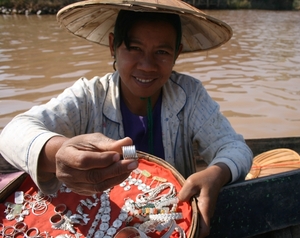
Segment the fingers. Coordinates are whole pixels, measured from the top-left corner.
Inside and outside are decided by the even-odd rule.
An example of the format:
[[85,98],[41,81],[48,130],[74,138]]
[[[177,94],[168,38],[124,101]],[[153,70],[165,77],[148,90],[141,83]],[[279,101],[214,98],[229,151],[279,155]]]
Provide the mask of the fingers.
[[56,174],[57,178],[67,185],[72,191],[81,194],[93,194],[96,192],[100,192],[117,184],[120,183],[128,177],[131,171],[138,167],[138,161],[134,160],[120,160],[121,156],[120,154],[123,146],[132,144],[132,140],[129,138],[115,141],[99,133],[93,133],[74,137],[65,142],[60,148],[56,154]]
[[208,179],[208,174],[199,172],[192,175],[188,177],[178,195],[178,198],[182,201],[190,201],[192,197],[197,197],[197,205],[200,215],[199,214],[200,222],[200,238],[208,236],[210,232],[210,218],[212,217],[214,209],[218,195],[218,189],[215,188],[213,179]]
[[191,200],[191,198],[195,195],[199,195],[200,193],[200,186],[197,186],[196,181],[196,176],[194,175],[190,175],[192,176],[188,177],[183,186],[179,192],[178,196],[179,200],[187,202]]
[[56,156],[56,163],[58,167],[59,168],[63,168],[64,166],[79,170],[87,170],[95,168],[104,168],[120,160],[120,154],[117,153],[112,151],[113,152],[107,152],[85,151],[79,151],[73,148],[68,147],[68,148],[62,151],[59,151]]
[[83,135],[77,136],[75,142],[80,141],[80,144],[85,146],[87,145],[94,151],[99,151],[103,152],[108,151],[115,151],[119,153],[122,153],[122,148],[123,146],[132,145],[132,140],[128,137],[118,140],[114,140],[100,133],[91,133],[93,134]]
[[125,146],[132,145],[133,141],[129,137],[125,137],[125,138],[115,141],[112,142],[114,143],[109,143],[109,142],[107,143],[106,148],[105,150],[108,151],[115,151],[121,154],[122,152],[122,147]]
[[199,214],[200,220],[200,228],[201,226],[200,233],[200,238],[208,236],[210,232],[210,227],[211,209],[211,204],[210,197],[205,194],[205,192],[201,192],[199,197],[197,199],[197,205],[199,210],[200,216]]
[[75,169],[82,170],[88,170],[94,168],[103,168],[108,166],[115,162],[120,160],[120,155],[123,145],[129,145],[133,141],[129,138],[125,138],[121,140],[115,141],[99,133],[93,133],[95,134],[84,135],[78,136],[71,139],[65,143],[61,147],[56,154],[56,163],[60,169],[64,166],[68,166]]
[[66,180],[65,182],[66,186],[72,190],[75,193],[82,195],[91,195],[105,191],[105,190],[113,187],[125,180],[129,175],[131,173],[127,173],[116,177],[114,177],[110,179],[105,180],[100,183],[87,183],[77,182]]
[[56,175],[60,180],[64,181],[69,179],[75,183],[77,182],[86,183],[96,184],[104,181],[108,179],[113,178],[124,174],[128,174],[133,170],[138,167],[138,160],[122,160],[115,162],[112,160],[108,160],[108,162],[104,159],[102,164],[93,166],[89,166],[83,167],[78,165],[76,169],[74,167],[66,166],[64,163],[60,164],[59,161],[57,165],[59,168]]

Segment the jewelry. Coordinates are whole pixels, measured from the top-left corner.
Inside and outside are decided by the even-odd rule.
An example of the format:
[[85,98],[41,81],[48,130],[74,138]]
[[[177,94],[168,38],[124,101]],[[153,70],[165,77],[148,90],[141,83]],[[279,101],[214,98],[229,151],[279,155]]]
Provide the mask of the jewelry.
[[42,215],[46,212],[48,208],[47,204],[45,200],[41,200],[34,202],[32,205],[32,209],[31,209],[33,214],[37,216]]
[[15,194],[14,200],[15,204],[22,204],[24,200],[24,192],[22,191],[16,191]]
[[[147,204],[152,201],[153,202],[160,200],[158,199],[166,200],[175,196],[176,194],[175,188],[173,184],[171,183],[163,183],[154,188],[149,190],[142,194],[138,194],[136,198],[136,203],[138,206],[139,207],[145,206]],[[169,192],[166,194],[161,194],[162,190],[163,191],[168,188],[169,188]],[[148,193],[148,197],[147,195]]]
[[[68,210],[67,205],[63,203],[57,204],[54,208],[54,214],[49,219],[52,229],[69,231],[71,233],[55,236],[59,238],[65,237],[70,238],[74,237],[78,238],[82,235],[76,232],[73,224],[87,225],[90,219],[89,216],[90,212],[85,213],[85,207],[90,210],[94,207],[99,206],[97,213],[88,231],[87,238],[109,238],[114,237],[118,238],[118,231],[123,224],[138,231],[138,237],[146,237],[148,233],[160,232],[164,231],[171,235],[175,230],[180,238],[185,238],[185,231],[176,224],[176,220],[183,219],[183,213],[177,212],[177,208],[179,200],[176,196],[176,191],[175,186],[164,178],[157,176],[153,176],[148,170],[136,168],[120,185],[126,191],[130,190],[131,186],[135,186],[141,192],[134,198],[125,198],[124,203],[117,218],[113,222],[111,218],[110,193],[113,188],[106,190],[98,197],[96,193],[91,197],[80,200],[76,208],[76,212],[73,215],[71,210]],[[7,218],[16,219],[17,223],[13,226],[9,227],[4,227],[0,222],[0,236],[4,234],[8,237],[12,238],[16,236],[20,236],[30,238],[37,237],[48,237],[55,238],[46,232],[41,233],[37,228],[33,227],[28,230],[26,223],[23,222],[24,217],[31,210],[34,215],[43,215],[47,210],[52,198],[57,196],[57,193],[52,195],[45,195],[40,191],[33,196],[27,194],[23,194],[23,204],[6,203],[7,207],[5,211]],[[124,159],[138,159],[134,145],[123,149]],[[59,192],[70,192],[70,190],[63,184]],[[131,197],[134,194],[129,193]],[[161,236],[165,238],[170,236]]]
[[39,230],[35,227],[31,227],[33,228],[29,228],[26,232],[26,237],[29,238],[33,238],[39,235]]
[[4,227],[4,226],[1,222],[0,224],[0,235],[3,235]]
[[38,237],[41,238],[51,238],[53,237],[49,235],[49,232],[43,231],[45,232],[41,232]]
[[24,201],[27,202],[31,202],[32,200],[32,196],[29,194],[24,194]]
[[23,237],[27,237],[25,233],[22,231],[16,231],[13,235],[12,237],[14,238]]
[[27,229],[27,224],[23,222],[17,222],[14,226],[15,230],[18,232],[25,232]]
[[146,183],[147,179],[151,177],[151,173],[146,170],[143,170],[141,173],[145,178],[144,182],[142,183],[138,186],[138,190],[143,190],[141,191],[146,192],[151,189],[151,186],[150,185],[146,185]]
[[151,182],[149,186],[152,186],[153,182],[156,181],[157,181],[157,185],[156,185],[157,187],[160,183],[164,183],[167,182],[167,179],[157,176],[153,176],[152,182]]
[[163,200],[160,200],[155,203],[155,207],[159,209],[162,209],[162,207],[167,207],[165,206],[173,205],[172,208],[173,210],[171,211],[176,211],[177,205],[179,201],[180,200],[176,197],[171,197],[171,198]]
[[55,214],[56,213],[63,214],[66,212],[67,208],[65,204],[58,204],[54,209]]
[[14,234],[15,230],[15,227],[13,226],[6,226],[3,231],[3,236],[6,237],[10,237]]
[[52,226],[52,228],[56,229],[60,229],[61,225],[63,224],[65,220],[61,214],[57,213],[51,217],[49,218],[51,219],[49,219]]
[[39,189],[38,193],[33,196],[33,199],[37,200],[35,201],[39,201],[43,200],[46,205],[49,205],[51,203],[52,199],[53,198],[49,195],[47,195],[43,194]]
[[123,157],[125,160],[128,159],[138,159],[138,157],[136,151],[135,145],[130,145],[132,146],[124,146],[122,147]]
[[[112,189],[107,189],[101,194],[100,198],[101,204],[96,215],[91,227],[90,228],[86,237],[89,238],[93,237],[94,233],[96,234],[95,235],[94,237],[103,237],[100,235],[102,234],[101,230],[102,229],[96,231],[97,226],[102,217],[102,213],[103,215],[105,211],[105,207],[106,209],[107,205],[110,205],[109,196],[110,190]],[[103,225],[102,228],[103,229],[105,225]],[[103,222],[100,226],[103,224],[104,224]],[[107,209],[106,211],[108,211]]]

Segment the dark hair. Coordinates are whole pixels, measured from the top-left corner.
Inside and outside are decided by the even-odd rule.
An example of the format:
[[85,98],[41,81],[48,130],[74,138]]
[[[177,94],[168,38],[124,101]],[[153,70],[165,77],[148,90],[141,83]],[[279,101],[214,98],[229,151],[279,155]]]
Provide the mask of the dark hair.
[[129,42],[128,33],[136,22],[143,20],[153,22],[162,21],[170,23],[175,29],[177,34],[176,39],[176,52],[177,52],[181,43],[182,31],[181,27],[181,23],[179,15],[175,14],[168,13],[148,12],[139,12],[124,10],[120,10],[116,20],[114,31],[114,49],[118,48],[123,42],[128,49],[129,47]]

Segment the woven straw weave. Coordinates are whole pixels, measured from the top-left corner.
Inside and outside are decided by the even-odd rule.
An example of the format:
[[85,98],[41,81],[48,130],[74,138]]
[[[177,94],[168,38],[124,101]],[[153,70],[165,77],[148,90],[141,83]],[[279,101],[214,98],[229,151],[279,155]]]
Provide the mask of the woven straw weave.
[[285,172],[298,169],[300,168],[300,158],[299,154],[292,150],[284,148],[279,148],[281,149],[276,149],[265,152],[258,155],[253,159],[253,164],[250,171],[246,177],[246,180],[257,178]]
[[232,37],[232,29],[225,23],[208,15],[196,8],[180,0],[145,0],[141,1],[127,0],[88,0],[75,3],[67,6],[60,10],[57,15],[57,19],[61,26],[65,27],[70,33],[95,43],[106,46],[109,45],[108,39],[109,33],[114,32],[114,26],[117,15],[121,9],[135,11],[150,11],[180,14],[182,26],[182,40],[183,48],[182,52],[186,52],[203,51],[215,48],[227,42]]

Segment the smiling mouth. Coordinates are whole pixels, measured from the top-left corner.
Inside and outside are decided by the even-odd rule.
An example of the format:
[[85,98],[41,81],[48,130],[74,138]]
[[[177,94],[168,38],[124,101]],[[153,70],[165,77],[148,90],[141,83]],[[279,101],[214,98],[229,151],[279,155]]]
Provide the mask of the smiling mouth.
[[149,83],[153,81],[155,79],[144,79],[135,77],[136,80],[142,83]]

